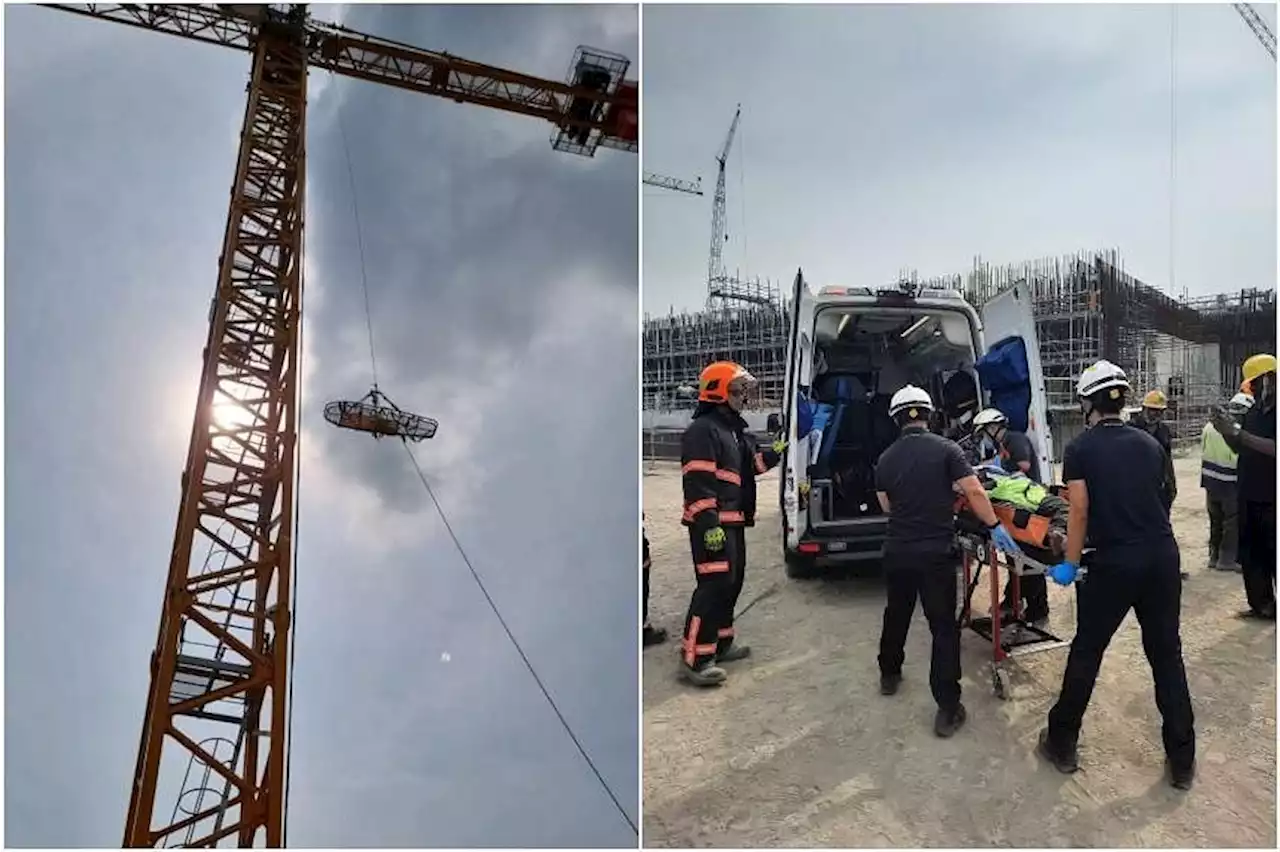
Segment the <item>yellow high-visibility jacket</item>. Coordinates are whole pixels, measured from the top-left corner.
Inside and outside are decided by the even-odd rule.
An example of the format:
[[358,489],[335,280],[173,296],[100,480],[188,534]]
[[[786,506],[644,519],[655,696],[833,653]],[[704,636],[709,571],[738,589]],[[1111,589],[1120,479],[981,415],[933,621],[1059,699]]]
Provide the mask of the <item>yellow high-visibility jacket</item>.
[[1231,450],[1222,436],[1211,423],[1206,423],[1202,430],[1201,445],[1202,462],[1201,471],[1201,487],[1207,490],[1220,493],[1234,490],[1237,482],[1237,468],[1238,454]]

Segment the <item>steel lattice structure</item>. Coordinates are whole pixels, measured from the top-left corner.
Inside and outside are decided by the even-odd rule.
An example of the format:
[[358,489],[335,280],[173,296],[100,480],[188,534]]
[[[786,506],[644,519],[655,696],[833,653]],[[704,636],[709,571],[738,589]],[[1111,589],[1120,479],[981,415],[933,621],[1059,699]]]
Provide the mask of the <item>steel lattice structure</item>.
[[[125,847],[284,844],[289,653],[303,267],[306,103],[308,67],[550,121],[555,149],[592,156],[599,146],[637,152],[636,84],[625,80],[629,59],[579,47],[567,83],[545,80],[365,35],[309,19],[305,6],[191,5],[185,6],[92,4],[54,8],[247,51],[253,56],[248,96],[182,491],[123,842]],[[157,819],[159,777],[167,771],[180,774],[182,786],[170,813]]]

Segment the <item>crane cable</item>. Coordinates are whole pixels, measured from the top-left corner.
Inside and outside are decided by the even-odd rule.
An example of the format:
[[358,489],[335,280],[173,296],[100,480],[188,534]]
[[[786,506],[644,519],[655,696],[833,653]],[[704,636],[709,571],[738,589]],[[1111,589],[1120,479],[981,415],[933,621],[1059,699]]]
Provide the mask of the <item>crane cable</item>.
[[[633,834],[638,835],[638,828],[570,725],[504,618],[454,531],[436,495],[406,440],[402,437],[402,442],[417,474],[424,486],[455,547],[509,640],[579,753]],[[339,109],[337,119],[345,155],[351,189],[359,255],[374,388],[377,389],[377,369],[367,275],[353,166],[347,138]]]
[[341,136],[348,174],[354,215],[365,309],[373,385],[375,391],[378,386],[377,364],[374,343],[374,333],[371,318],[370,300],[361,223],[352,160],[343,121],[340,106],[337,110],[337,123]]
[[406,440],[402,438],[405,449],[438,514],[463,561],[505,633],[549,705],[581,756],[632,832],[638,836],[638,828],[570,725],[509,626],[455,533],[440,502],[415,457]]

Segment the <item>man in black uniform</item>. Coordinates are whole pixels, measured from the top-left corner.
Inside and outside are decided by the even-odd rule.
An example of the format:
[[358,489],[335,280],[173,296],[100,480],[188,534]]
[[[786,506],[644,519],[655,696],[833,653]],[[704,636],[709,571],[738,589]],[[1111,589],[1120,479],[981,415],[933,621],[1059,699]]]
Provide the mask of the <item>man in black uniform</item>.
[[887,597],[878,659],[882,694],[895,694],[902,679],[905,643],[918,596],[933,635],[929,685],[938,707],[934,729],[939,737],[950,737],[964,722],[967,714],[961,702],[960,635],[956,618],[958,553],[954,543],[956,487],[967,497],[971,509],[992,531],[993,540],[1002,551],[1013,552],[1018,548],[996,517],[986,493],[957,444],[926,429],[933,406],[927,391],[908,384],[891,397],[889,412],[901,429],[901,436],[880,456],[875,473],[877,496],[888,519],[884,556]]
[[1182,656],[1180,637],[1180,555],[1162,495],[1164,450],[1146,431],[1126,426],[1119,418],[1130,386],[1121,368],[1103,359],[1084,370],[1076,389],[1089,428],[1067,446],[1062,462],[1070,509],[1065,560],[1050,569],[1050,578],[1063,586],[1076,579],[1086,539],[1091,547],[1087,577],[1078,588],[1077,631],[1068,656],[1061,692],[1038,743],[1038,752],[1066,774],[1078,769],[1077,744],[1082,723],[1108,643],[1131,608],[1135,611],[1154,682],[1157,706],[1163,718],[1162,736],[1171,783],[1179,789],[1189,789],[1195,774],[1194,718]]
[[1167,399],[1165,394],[1156,388],[1144,395],[1141,411],[1130,418],[1129,424],[1144,431],[1157,440],[1165,454],[1165,461],[1163,477],[1164,487],[1162,498],[1166,508],[1166,513],[1170,511],[1177,494],[1177,483],[1173,465],[1172,452],[1172,434],[1168,426],[1164,421],[1164,414],[1167,409]]
[[688,527],[697,584],[692,596],[683,633],[681,672],[685,679],[698,686],[712,686],[724,682],[727,673],[717,665],[749,657],[750,647],[734,643],[734,610],[743,586],[746,557],[745,528],[753,526],[756,504],[756,477],[778,464],[786,442],[779,438],[770,449],[758,450],[740,413],[755,379],[739,365],[728,361],[711,363],[700,376],[699,401],[691,423],[682,436],[683,524]]
[[[988,437],[997,447],[1001,468],[1010,473],[1022,473],[1034,482],[1044,484],[1041,478],[1039,459],[1030,439],[1025,433],[1008,428],[1008,419],[1000,410],[989,408],[980,412],[974,419],[974,427],[979,437]],[[1027,606],[1023,614],[1024,620],[1033,624],[1046,622],[1050,612],[1046,577],[1041,574],[1020,577],[1020,590]],[[1013,575],[1010,571],[1003,593],[1002,620],[1008,622],[1013,618]]]
[[1275,515],[1276,465],[1275,450],[1276,420],[1276,357],[1270,354],[1258,354],[1247,359],[1243,366],[1244,377],[1254,392],[1255,402],[1239,426],[1224,412],[1214,412],[1213,423],[1229,446],[1239,454],[1237,465],[1237,483],[1240,505],[1239,556],[1249,609],[1244,614],[1251,617],[1274,621],[1276,616],[1275,582],[1276,570],[1276,538]]
[[649,543],[643,527],[643,513],[642,515],[642,647],[648,647],[665,642],[668,634],[666,628],[654,628],[649,622],[648,614],[649,588],[651,561]]

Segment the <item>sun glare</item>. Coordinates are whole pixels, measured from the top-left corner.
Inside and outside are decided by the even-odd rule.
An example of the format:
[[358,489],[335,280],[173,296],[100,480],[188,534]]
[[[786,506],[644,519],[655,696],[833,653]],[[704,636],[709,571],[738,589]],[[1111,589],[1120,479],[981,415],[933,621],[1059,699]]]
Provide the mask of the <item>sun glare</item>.
[[254,420],[253,414],[242,405],[232,402],[220,402],[212,405],[212,421],[215,426],[222,429],[228,429],[252,424]]

